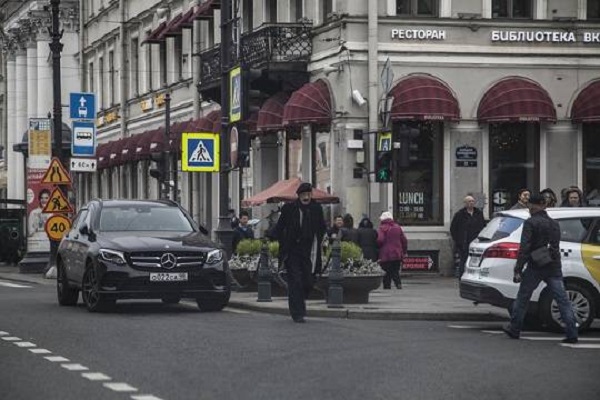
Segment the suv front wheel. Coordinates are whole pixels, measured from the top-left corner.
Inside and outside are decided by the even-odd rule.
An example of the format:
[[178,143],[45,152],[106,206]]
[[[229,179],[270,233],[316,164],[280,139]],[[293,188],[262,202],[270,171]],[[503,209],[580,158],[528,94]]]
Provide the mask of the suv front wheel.
[[[596,314],[594,298],[591,292],[585,287],[577,283],[571,282],[565,284],[567,295],[572,305],[579,331],[583,331],[589,328]],[[554,299],[550,290],[545,290],[540,302],[540,314],[542,319],[551,330],[556,331],[564,331],[564,324],[560,315],[558,304]]]

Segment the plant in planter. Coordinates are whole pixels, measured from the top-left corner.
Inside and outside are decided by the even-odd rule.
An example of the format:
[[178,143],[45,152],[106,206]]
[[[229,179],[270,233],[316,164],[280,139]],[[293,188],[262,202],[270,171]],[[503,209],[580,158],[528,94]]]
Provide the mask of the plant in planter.
[[[229,262],[232,273],[237,282],[247,291],[252,291],[257,290],[258,278],[258,269],[260,265],[260,254],[262,247],[262,240],[258,239],[244,239],[239,242],[237,249],[237,254],[232,257]],[[268,242],[269,264],[273,278],[278,272],[279,242]],[[281,284],[272,286],[273,295],[285,295],[285,288],[279,291]]]

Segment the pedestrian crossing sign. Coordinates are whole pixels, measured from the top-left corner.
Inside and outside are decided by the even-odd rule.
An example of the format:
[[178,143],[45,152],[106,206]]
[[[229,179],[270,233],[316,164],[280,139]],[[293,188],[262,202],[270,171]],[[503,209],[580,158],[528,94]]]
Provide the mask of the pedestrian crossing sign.
[[182,171],[189,172],[218,172],[220,169],[220,137],[218,133],[183,133],[182,138]]

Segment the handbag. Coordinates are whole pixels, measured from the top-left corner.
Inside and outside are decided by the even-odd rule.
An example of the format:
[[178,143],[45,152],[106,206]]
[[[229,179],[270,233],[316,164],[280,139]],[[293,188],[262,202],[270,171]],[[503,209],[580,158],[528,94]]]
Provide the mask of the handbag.
[[543,267],[553,262],[553,260],[550,254],[550,250],[547,246],[543,246],[536,249],[531,252],[531,259],[536,266]]

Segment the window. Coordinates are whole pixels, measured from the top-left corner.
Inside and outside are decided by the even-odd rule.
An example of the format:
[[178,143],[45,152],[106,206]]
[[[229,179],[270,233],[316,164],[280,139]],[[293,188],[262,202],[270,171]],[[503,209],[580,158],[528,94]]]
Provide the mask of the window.
[[396,11],[397,15],[424,16],[437,16],[438,10],[438,0],[397,0],[397,9]]
[[532,4],[532,0],[492,0],[492,18],[532,18],[533,10]]
[[266,15],[265,22],[268,22],[273,23],[277,22],[277,0],[266,0]]
[[148,92],[152,91],[153,87],[152,81],[153,69],[152,54],[152,50],[153,46],[151,45],[147,45],[146,48],[146,66],[145,70],[146,82],[146,92]]
[[131,89],[133,97],[137,97],[140,93],[139,58],[139,38],[134,38],[131,42],[131,52],[130,65]]
[[95,78],[94,73],[94,63],[92,62],[90,62],[88,66],[88,88],[89,92],[94,92],[95,88],[94,81]]
[[243,7],[242,11],[243,15],[242,21],[243,19],[243,31],[246,32],[252,31],[253,27],[253,16],[254,12],[253,7],[253,0],[243,0]]
[[330,15],[332,14],[333,10],[332,0],[322,0],[322,21],[325,22],[328,20]]
[[397,155],[395,168],[396,172],[395,214],[405,225],[443,225],[443,123],[426,121],[420,122],[413,122],[404,121],[394,124],[394,131],[395,141],[402,143]]
[[104,63],[103,65],[104,60],[102,56],[99,59],[98,76],[99,74],[99,86],[98,90],[99,94],[99,98],[98,100],[100,107],[100,109],[104,109],[105,103],[105,92],[104,71]]
[[591,123],[589,124],[583,124],[583,143],[584,163],[583,172],[584,184],[583,188],[584,194],[584,201],[587,201],[589,206],[600,206],[600,124]]
[[292,0],[292,6],[290,7],[292,12],[291,21],[297,21],[303,18],[304,14],[303,9],[303,0]]
[[176,36],[174,39],[174,48],[175,58],[174,62],[175,72],[175,81],[178,81],[182,79],[182,72],[183,56],[182,52],[183,40],[182,36]]
[[585,237],[590,226],[592,225],[593,219],[589,218],[582,218],[580,219],[570,219],[558,220],[561,232],[561,241],[580,243]]
[[587,0],[587,19],[600,19],[600,0]]
[[517,202],[517,192],[522,188],[527,188],[533,193],[539,191],[539,123],[500,123],[489,125],[489,148],[490,158],[489,179],[491,192],[489,198],[490,209],[491,213],[509,209]]
[[159,48],[160,68],[160,85],[164,87],[165,86],[167,85],[167,59],[166,42],[164,41],[159,44]]
[[117,86],[115,80],[116,80],[116,76],[114,62],[114,51],[110,50],[108,59],[109,65],[108,64],[109,71],[109,98],[110,106],[116,105],[116,95],[115,91]]

